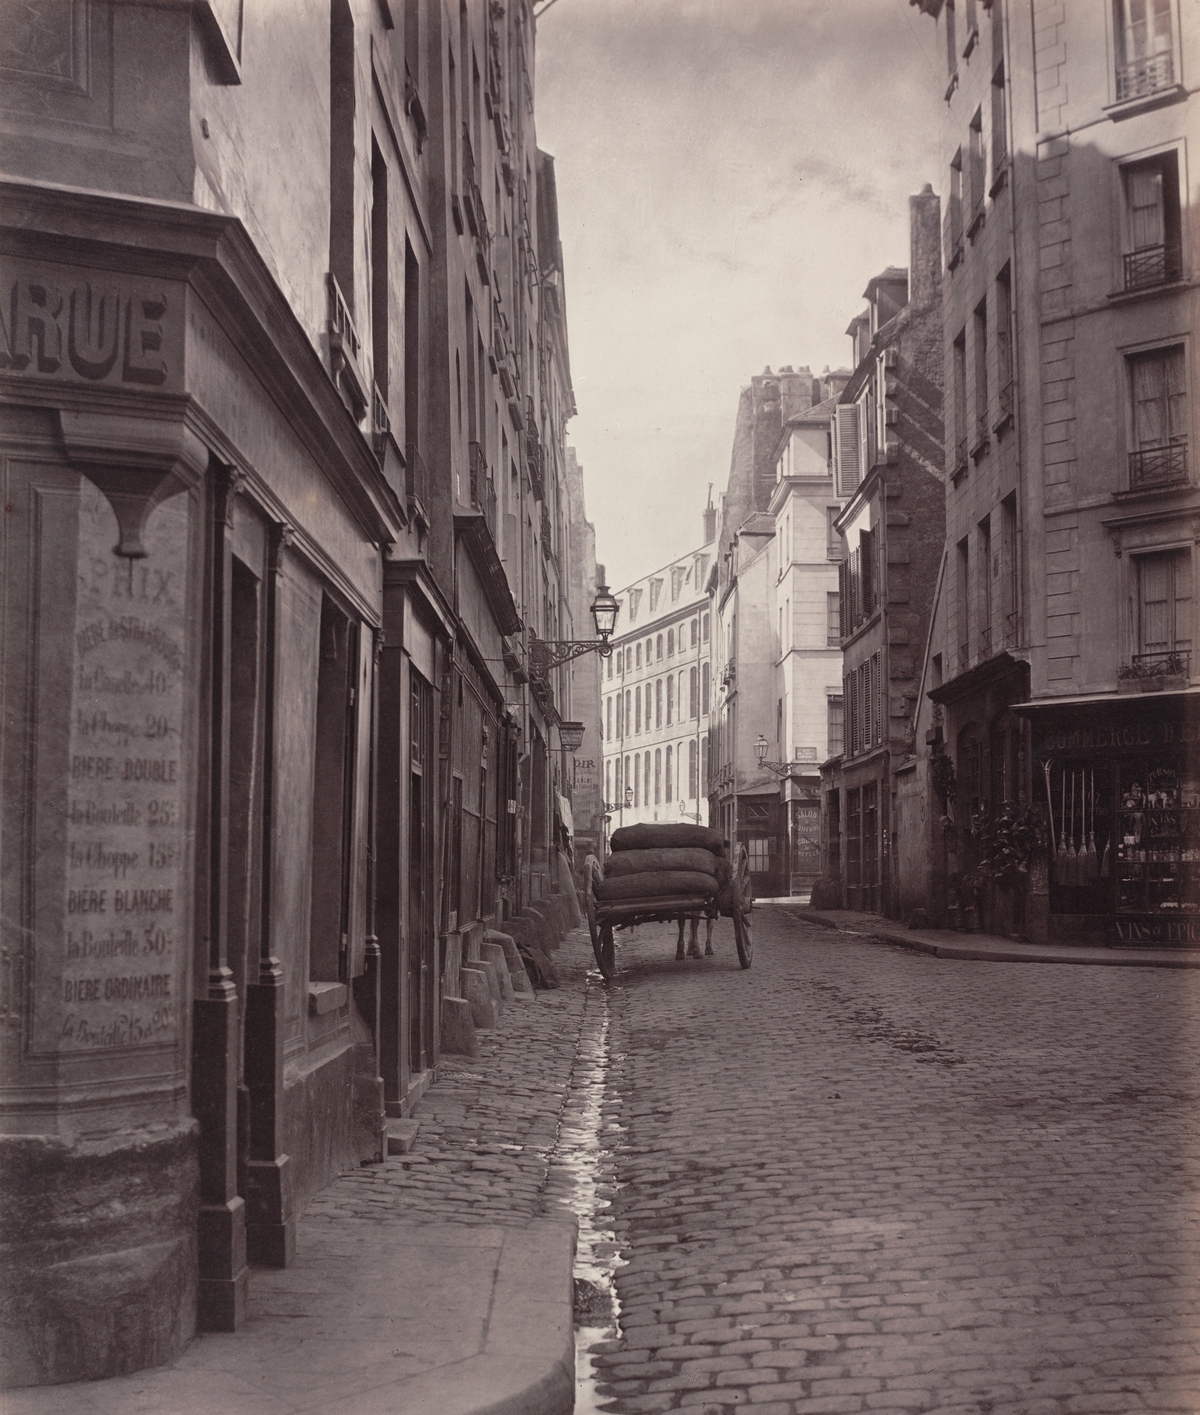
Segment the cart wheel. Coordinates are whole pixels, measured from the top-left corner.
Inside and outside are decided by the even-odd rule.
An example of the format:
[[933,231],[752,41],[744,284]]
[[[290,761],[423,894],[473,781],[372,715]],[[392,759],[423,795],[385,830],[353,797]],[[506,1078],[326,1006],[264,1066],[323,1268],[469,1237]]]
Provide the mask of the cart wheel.
[[610,981],[615,973],[615,946],[613,925],[606,923],[600,926],[600,942],[595,950],[598,965],[602,976],[606,981]]
[[753,947],[751,914],[753,902],[753,893],[746,845],[741,845],[737,856],[733,884],[733,920],[736,946],[740,964],[744,970],[751,966]]

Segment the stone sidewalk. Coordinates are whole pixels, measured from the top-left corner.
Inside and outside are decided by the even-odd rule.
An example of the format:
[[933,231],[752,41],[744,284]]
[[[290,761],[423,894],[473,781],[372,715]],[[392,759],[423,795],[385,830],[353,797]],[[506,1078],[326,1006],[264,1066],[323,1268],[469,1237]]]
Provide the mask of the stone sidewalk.
[[781,908],[785,914],[802,922],[812,923],[948,959],[1002,962],[1021,962],[1140,967],[1200,968],[1200,950],[1104,947],[1058,943],[1030,943],[992,935],[948,930],[912,929],[876,914],[847,910],[824,910],[788,901],[763,901],[764,905]]
[[252,1269],[247,1322],[237,1333],[199,1335],[176,1363],[126,1377],[0,1393],[1,1415],[469,1415],[566,1415],[574,1398],[573,1267],[576,1225],[569,1203],[573,1179],[558,1153],[558,1138],[587,1004],[586,973],[591,954],[584,931],[573,931],[555,957],[562,986],[507,1004],[495,1029],[480,1032],[478,1058],[447,1057],[413,1114],[420,1126],[410,1151],[342,1175],[309,1204],[299,1224],[296,1260],[287,1270]]

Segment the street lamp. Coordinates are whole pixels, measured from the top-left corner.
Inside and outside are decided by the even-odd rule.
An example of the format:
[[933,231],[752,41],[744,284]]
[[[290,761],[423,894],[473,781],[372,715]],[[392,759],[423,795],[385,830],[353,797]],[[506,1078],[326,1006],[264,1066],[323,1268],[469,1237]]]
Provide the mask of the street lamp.
[[561,721],[559,725],[560,738],[562,749],[572,752],[577,751],[581,747],[585,731],[585,724],[580,721]]
[[531,646],[534,672],[543,677],[552,669],[594,650],[603,658],[610,658],[612,650],[610,640],[614,632],[619,611],[619,604],[606,584],[601,583],[597,588],[596,596],[590,608],[598,639],[586,641],[541,639],[533,635]]
[[794,766],[799,764],[788,761],[767,761],[768,743],[764,735],[760,732],[754,744],[754,751],[759,768],[768,771],[781,778],[791,775]]

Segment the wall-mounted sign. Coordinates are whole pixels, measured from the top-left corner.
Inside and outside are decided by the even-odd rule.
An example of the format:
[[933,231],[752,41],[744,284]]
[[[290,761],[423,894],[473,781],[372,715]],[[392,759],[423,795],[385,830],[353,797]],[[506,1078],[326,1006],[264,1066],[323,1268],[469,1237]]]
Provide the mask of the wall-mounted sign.
[[184,336],[183,286],[148,278],[7,258],[0,265],[0,373],[79,384],[159,389],[182,387]]

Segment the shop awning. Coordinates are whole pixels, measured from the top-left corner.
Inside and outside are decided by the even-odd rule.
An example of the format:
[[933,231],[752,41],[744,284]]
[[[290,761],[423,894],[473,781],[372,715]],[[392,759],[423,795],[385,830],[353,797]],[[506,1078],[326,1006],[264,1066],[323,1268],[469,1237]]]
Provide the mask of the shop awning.
[[1200,698],[1200,687],[1187,688],[1137,694],[1109,692],[1094,694],[1065,695],[1012,704],[1010,709],[1014,714],[1028,715],[1085,706],[1103,705],[1126,708],[1146,707],[1161,703],[1165,700],[1176,700],[1190,698]]

